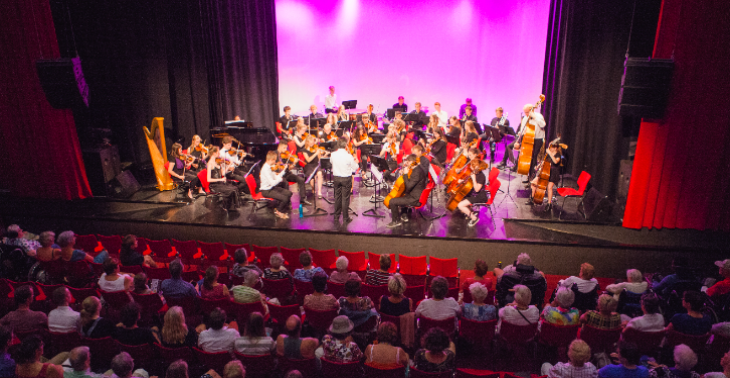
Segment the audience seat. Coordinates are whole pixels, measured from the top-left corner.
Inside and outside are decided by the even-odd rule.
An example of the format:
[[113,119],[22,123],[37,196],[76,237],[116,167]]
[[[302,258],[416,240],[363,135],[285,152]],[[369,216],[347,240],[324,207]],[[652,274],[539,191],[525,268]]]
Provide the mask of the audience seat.
[[304,378],[314,378],[318,376],[317,360],[316,358],[308,359],[296,360],[290,359],[283,357],[279,357],[279,363],[282,373],[285,374],[292,370],[297,370],[301,373]]
[[109,363],[119,352],[118,345],[114,339],[111,336],[107,337],[94,339],[94,338],[83,338],[83,344],[89,347],[91,358],[91,369],[95,372],[104,372],[109,369]]
[[215,299],[207,299],[200,297],[200,310],[204,317],[212,312],[215,308],[219,308],[225,311],[229,316],[234,315],[231,310],[232,300],[227,298]]
[[344,285],[344,284],[333,283],[331,281],[327,283],[327,293],[333,295],[337,300],[338,298],[346,296]]
[[59,353],[72,350],[74,348],[83,345],[82,337],[80,333],[76,331],[64,333],[53,332],[49,331],[47,337],[48,343],[45,349],[44,349],[46,357],[51,358]]
[[146,255],[152,254],[150,248],[148,244],[149,239],[142,237],[137,237],[137,246],[136,251],[141,254]]
[[414,367],[410,367],[409,372],[409,378],[453,378],[453,371],[448,371],[436,373],[425,372],[419,370]]
[[170,279],[171,277],[170,271],[169,269],[165,267],[160,267],[162,268],[145,268],[144,270],[146,273],[148,280],[156,279],[161,281],[163,280]]
[[143,367],[147,367],[151,366],[154,356],[153,351],[153,346],[149,344],[131,345],[123,344],[115,340],[114,342],[117,346],[116,348],[121,352],[126,352],[130,354],[134,361],[136,366]]
[[193,265],[197,266],[201,265],[201,261],[202,253],[199,249],[195,240],[185,241],[181,241],[174,239],[172,239],[174,246],[174,248],[184,265]]
[[431,328],[440,328],[446,332],[447,334],[452,335],[455,333],[455,318],[453,317],[441,320],[435,320],[424,316],[420,316],[418,322],[418,328],[419,340],[421,335],[425,335]]
[[299,304],[295,304],[286,306],[281,306],[270,303],[266,304],[268,306],[270,318],[275,321],[282,328],[285,324],[287,319],[292,315],[296,315],[301,318],[301,309]]
[[[379,260],[381,255],[370,252],[368,252],[368,261],[370,265],[370,270],[380,270],[380,264]],[[388,272],[392,274],[397,272],[397,268],[396,254],[390,254],[391,265]]]
[[270,259],[271,255],[278,252],[278,247],[276,246],[269,247],[265,247],[254,245],[251,246],[255,256],[258,261],[259,266],[262,270],[270,266]]
[[425,285],[412,286],[408,285],[404,293],[404,296],[412,300],[414,309],[414,311],[419,302],[425,299]]
[[234,354],[236,358],[242,362],[246,369],[246,378],[267,378],[271,372],[272,368],[275,364],[274,356],[270,354],[267,355],[255,356],[241,354],[236,351]]
[[168,348],[158,343],[154,343],[154,348],[164,364],[165,367],[170,366],[169,365],[178,360],[181,360],[189,362],[193,361],[193,353],[191,348],[187,347]]
[[309,250],[313,257],[313,261],[316,266],[321,267],[329,274],[331,272],[336,269],[336,264],[337,256],[334,249],[326,250],[319,250],[310,248]]
[[120,272],[129,274],[133,276],[139,273],[143,273],[144,271],[143,267],[138,265],[128,266],[120,265]]
[[165,239],[166,240],[148,240],[147,244],[150,250],[154,261],[160,263],[168,263],[174,260],[176,256],[170,241]]
[[699,356],[704,354],[707,342],[711,334],[697,335],[690,335],[678,332],[675,330],[671,330],[666,333],[666,342],[664,346],[670,350],[673,350],[676,345],[683,344],[688,346]]
[[314,290],[312,282],[302,281],[297,279],[293,279],[295,291],[297,292],[297,298],[300,305],[303,305],[304,298],[308,295],[313,294]]
[[598,329],[586,325],[578,332],[578,338],[584,340],[591,348],[593,354],[604,352],[610,353],[614,351],[613,345],[620,339],[622,328],[607,330]]
[[249,258],[249,262],[251,262],[255,261],[255,256],[251,253],[251,249],[249,244],[248,243],[242,244],[236,244],[224,243],[224,247],[226,251],[226,252],[231,258],[235,258],[235,252],[236,250],[241,248],[245,248],[248,254]]
[[73,298],[75,303],[80,306],[80,305],[87,297],[91,296],[95,296],[100,298],[100,294],[96,288],[77,288],[67,287],[69,290]]
[[365,364],[364,363],[363,368],[365,373],[365,377],[390,378],[405,378],[405,366],[388,369],[382,369]]
[[458,260],[457,258],[445,259],[436,258],[431,256],[429,259],[429,277],[434,277],[439,276],[449,279],[449,287],[459,287],[459,275]]
[[98,253],[97,249],[100,245],[95,234],[90,234],[88,235],[76,235],[75,248],[82,250],[90,255],[94,256]]
[[[622,340],[635,343],[638,347],[641,355],[657,356],[655,352],[659,349],[661,343],[665,336],[665,332],[664,330],[656,332],[647,332],[639,331],[634,328],[624,328],[621,337]],[[725,348],[724,352],[727,352],[728,348]]]
[[465,369],[461,368],[457,368],[455,378],[500,378],[502,375],[498,372],[494,372],[487,370]]
[[541,320],[540,332],[538,340],[542,344],[549,346],[549,347],[557,350],[562,361],[567,357],[567,349],[570,344],[576,337],[580,326],[578,325],[557,325],[550,323]]
[[408,286],[415,286],[426,285],[426,278],[428,266],[427,265],[427,256],[411,257],[400,254],[398,264],[399,272],[404,278]]
[[198,241],[199,248],[205,259],[205,267],[212,265],[229,267],[232,265],[231,261],[231,257],[234,254],[228,254],[222,243],[219,242],[215,243],[207,243]]
[[259,301],[252,303],[238,303],[232,300],[229,305],[230,311],[235,317],[237,322],[241,327],[247,323],[249,315],[254,312],[258,312],[265,316],[265,320],[267,318],[266,314],[266,310],[261,302]]
[[226,351],[212,353],[204,351],[196,347],[193,347],[193,353],[197,359],[198,362],[204,365],[207,369],[203,369],[203,373],[209,369],[213,369],[217,372],[222,372],[225,365],[233,359],[230,353]]
[[282,247],[280,249],[283,257],[286,262],[286,266],[289,271],[293,274],[294,270],[302,268],[302,266],[299,260],[299,255],[307,249],[303,248],[299,248],[293,249]]
[[305,305],[304,309],[306,321],[309,323],[311,327],[323,334],[327,332],[334,319],[338,314],[338,310],[336,309],[321,311],[308,308]]
[[157,293],[143,294],[136,294],[131,292],[132,299],[141,307],[141,318],[140,322],[144,324],[152,324],[154,319],[159,316],[164,316],[164,314],[167,310],[167,306],[162,301],[160,297]]
[[495,336],[495,328],[499,319],[495,319],[487,321],[479,321],[462,318],[460,322],[459,331],[459,337],[473,345],[484,348],[490,346]]
[[361,286],[361,295],[369,297],[378,309],[380,306],[380,300],[383,295],[389,296],[388,285],[381,285],[375,286],[362,283]]
[[261,280],[263,283],[263,290],[264,294],[266,294],[268,298],[279,298],[280,303],[284,304],[285,300],[292,294],[293,287],[291,281],[288,279],[273,280],[262,278]]
[[108,236],[97,234],[97,239],[104,249],[106,249],[111,256],[117,257],[119,256],[122,244],[122,240],[121,236],[117,235],[112,235]]
[[115,310],[119,310],[129,303],[134,301],[133,300],[129,292],[125,291],[108,292],[101,290],[101,296],[104,301],[111,309]]
[[396,329],[397,329],[396,336],[398,341],[393,345],[401,345],[401,337],[400,317],[398,316],[393,316],[382,313],[379,313],[380,319],[380,324],[384,323],[385,322],[390,322],[395,325]]
[[343,256],[347,257],[348,261],[348,271],[361,272],[367,270],[367,261],[365,257],[365,251],[350,252],[339,250],[339,256]]
[[343,363],[338,362],[330,361],[325,358],[320,359],[322,376],[324,378],[332,378],[355,377],[360,376],[360,362],[356,361]]

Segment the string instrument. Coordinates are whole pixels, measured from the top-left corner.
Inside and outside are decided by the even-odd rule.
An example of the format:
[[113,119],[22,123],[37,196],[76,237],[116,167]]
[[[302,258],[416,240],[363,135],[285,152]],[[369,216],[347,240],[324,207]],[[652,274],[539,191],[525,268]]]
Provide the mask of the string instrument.
[[209,148],[213,145],[209,145],[208,147],[205,146],[201,143],[199,143],[199,144],[195,146],[195,150],[198,151],[199,151],[207,155],[209,152]]
[[[391,199],[396,198],[403,196],[405,189],[405,184],[404,179],[402,174],[396,180],[389,194],[385,198],[383,202],[387,209],[389,207],[389,203]],[[413,162],[407,166],[408,170],[407,176],[410,178],[413,168],[419,163]],[[404,163],[403,167],[406,167],[406,163]]]
[[396,145],[395,143],[390,143],[389,146],[389,151],[388,151],[391,156],[392,159],[396,159],[397,156]]
[[461,154],[461,155],[457,157],[451,168],[447,173],[442,181],[444,185],[448,185],[456,179],[458,174],[462,169],[468,162],[468,158],[465,154]]
[[[538,205],[543,203],[550,177],[551,173],[552,160],[549,154],[545,149],[545,145],[544,144],[540,152],[545,154],[544,155],[543,161],[540,166],[536,173],[537,182],[536,185],[537,186],[535,192],[533,196],[533,202]],[[569,147],[567,145],[560,143],[559,144],[560,140],[558,138],[558,143],[562,149],[566,149]]]
[[280,156],[283,161],[284,162],[278,162],[271,168],[273,172],[278,173],[279,173],[286,169],[291,164],[296,162],[296,160],[292,160],[292,158],[297,158],[294,154],[287,150],[280,154]]
[[329,143],[329,141],[333,141],[338,139],[334,131],[331,132],[325,136],[325,138]]
[[185,154],[180,155],[180,156],[185,163],[189,165],[190,164],[195,163],[199,158],[196,157],[191,155]]
[[[527,120],[523,133],[517,167],[517,174],[528,175],[531,163],[534,144],[536,126]],[[539,107],[545,99],[545,95],[541,94],[533,109],[533,110]]]
[[448,211],[453,211],[457,208],[459,203],[473,190],[473,183],[470,177],[473,174],[481,174],[481,172],[489,167],[487,163],[480,159],[476,168],[472,168],[471,162],[463,171],[465,173],[463,177],[452,183],[453,187],[449,189],[449,193],[450,197],[446,206]]
[[372,144],[373,142],[372,138],[370,137],[365,133],[363,133],[360,138],[361,143],[363,141],[367,142],[365,143],[367,144]]

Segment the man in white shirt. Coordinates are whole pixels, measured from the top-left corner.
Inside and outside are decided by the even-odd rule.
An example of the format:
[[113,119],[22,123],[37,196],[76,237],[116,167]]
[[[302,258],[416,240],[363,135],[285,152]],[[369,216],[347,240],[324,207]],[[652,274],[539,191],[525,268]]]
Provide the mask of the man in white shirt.
[[237,154],[230,155],[229,151],[233,148],[232,144],[234,139],[232,136],[227,136],[222,139],[222,145],[219,156],[223,160],[229,162],[225,165],[227,173],[225,175],[226,179],[238,181],[230,183],[234,184],[242,193],[250,194],[250,191],[246,183],[244,175],[236,171],[242,164],[242,159],[246,157],[247,153],[244,151],[242,155]]
[[335,87],[330,85],[329,90],[329,95],[325,96],[325,114],[333,113],[337,113],[338,106],[337,105],[337,96],[335,93]]
[[[665,324],[664,319],[661,313],[659,313],[660,309],[660,301],[656,294],[652,293],[648,293],[641,296],[641,307],[644,315],[632,319],[627,323],[626,328],[633,328],[639,331],[646,332],[657,332],[665,330]],[[624,319],[625,315],[622,315],[622,319]]]
[[276,216],[283,219],[287,219],[290,217],[284,212],[288,212],[288,208],[291,200],[292,192],[279,186],[287,170],[283,169],[280,173],[275,173],[272,169],[277,159],[277,151],[273,150],[267,153],[266,161],[261,169],[260,176],[260,191],[263,196],[277,200],[279,203],[278,207],[274,210]]
[[238,331],[234,329],[229,329],[225,323],[226,317],[225,311],[219,308],[215,308],[209,315],[209,322],[210,328],[200,333],[198,340],[198,347],[207,352],[212,353],[226,351],[232,351],[234,348],[235,340],[241,336]]
[[48,325],[49,331],[57,333],[65,333],[78,331],[80,323],[80,316],[79,312],[74,311],[68,306],[72,298],[71,294],[66,287],[60,287],[53,291],[52,297],[53,301],[57,308],[51,311],[48,316]]
[[514,150],[520,150],[521,137],[524,135],[528,121],[535,126],[535,131],[534,142],[530,167],[528,175],[528,181],[531,179],[536,163],[537,158],[544,143],[546,123],[543,116],[538,112],[536,110],[532,104],[527,104],[522,108],[525,115],[522,119],[520,129],[516,139],[518,141],[514,146]]
[[598,283],[594,277],[595,271],[594,267],[588,263],[583,263],[581,266],[579,276],[572,276],[564,280],[559,280],[559,285],[565,287],[570,288],[574,284],[576,284],[578,289],[581,293],[589,293],[594,290]]
[[343,220],[346,224],[352,221],[348,213],[349,209],[350,198],[352,187],[352,173],[358,169],[358,165],[354,157],[346,150],[347,142],[345,139],[339,139],[336,143],[337,150],[331,154],[331,159],[335,196],[335,206],[334,219],[337,223],[341,214],[343,214]]
[[434,110],[433,114],[437,115],[439,119],[439,126],[444,127],[448,124],[448,115],[446,111],[442,111],[441,108],[441,104],[437,101],[434,105]]

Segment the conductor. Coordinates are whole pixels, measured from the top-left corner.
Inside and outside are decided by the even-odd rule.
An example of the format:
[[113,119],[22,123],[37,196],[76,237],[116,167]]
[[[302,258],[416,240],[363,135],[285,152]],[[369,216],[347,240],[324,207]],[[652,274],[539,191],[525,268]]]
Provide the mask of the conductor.
[[[425,188],[426,184],[427,172],[424,171],[419,164],[419,160],[416,155],[412,154],[404,159],[403,164],[404,168],[401,169],[401,174],[403,178],[405,188],[402,196],[390,200],[389,205],[391,212],[392,220],[386,227],[393,228],[403,224],[399,216],[400,212],[400,207],[416,205],[419,203],[421,194]],[[410,176],[407,174],[410,168]]]
[[344,223],[348,223],[352,221],[348,213],[351,193],[352,189],[352,173],[358,169],[358,165],[354,157],[346,150],[348,142],[344,139],[339,139],[336,143],[336,151],[331,154],[331,159],[335,196],[335,205],[334,220],[338,223],[340,215],[344,212],[343,219]]

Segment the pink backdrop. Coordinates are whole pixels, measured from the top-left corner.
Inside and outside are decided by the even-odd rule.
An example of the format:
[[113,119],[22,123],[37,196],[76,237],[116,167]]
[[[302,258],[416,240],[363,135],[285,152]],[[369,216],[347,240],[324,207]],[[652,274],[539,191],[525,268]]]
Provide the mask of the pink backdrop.
[[316,104],[322,112],[324,99],[329,85],[336,86],[339,101],[357,99],[359,109],[372,102],[381,114],[403,94],[410,111],[417,100],[432,110],[434,101],[441,102],[442,108],[453,116],[467,97],[471,97],[478,107],[480,122],[488,122],[494,115],[493,109],[501,105],[509,113],[511,121],[516,123],[523,104],[536,102],[541,89],[549,8],[549,0],[436,0],[410,1],[378,0],[276,0],[279,67],[280,106],[290,105],[295,113],[305,112],[310,104]]

